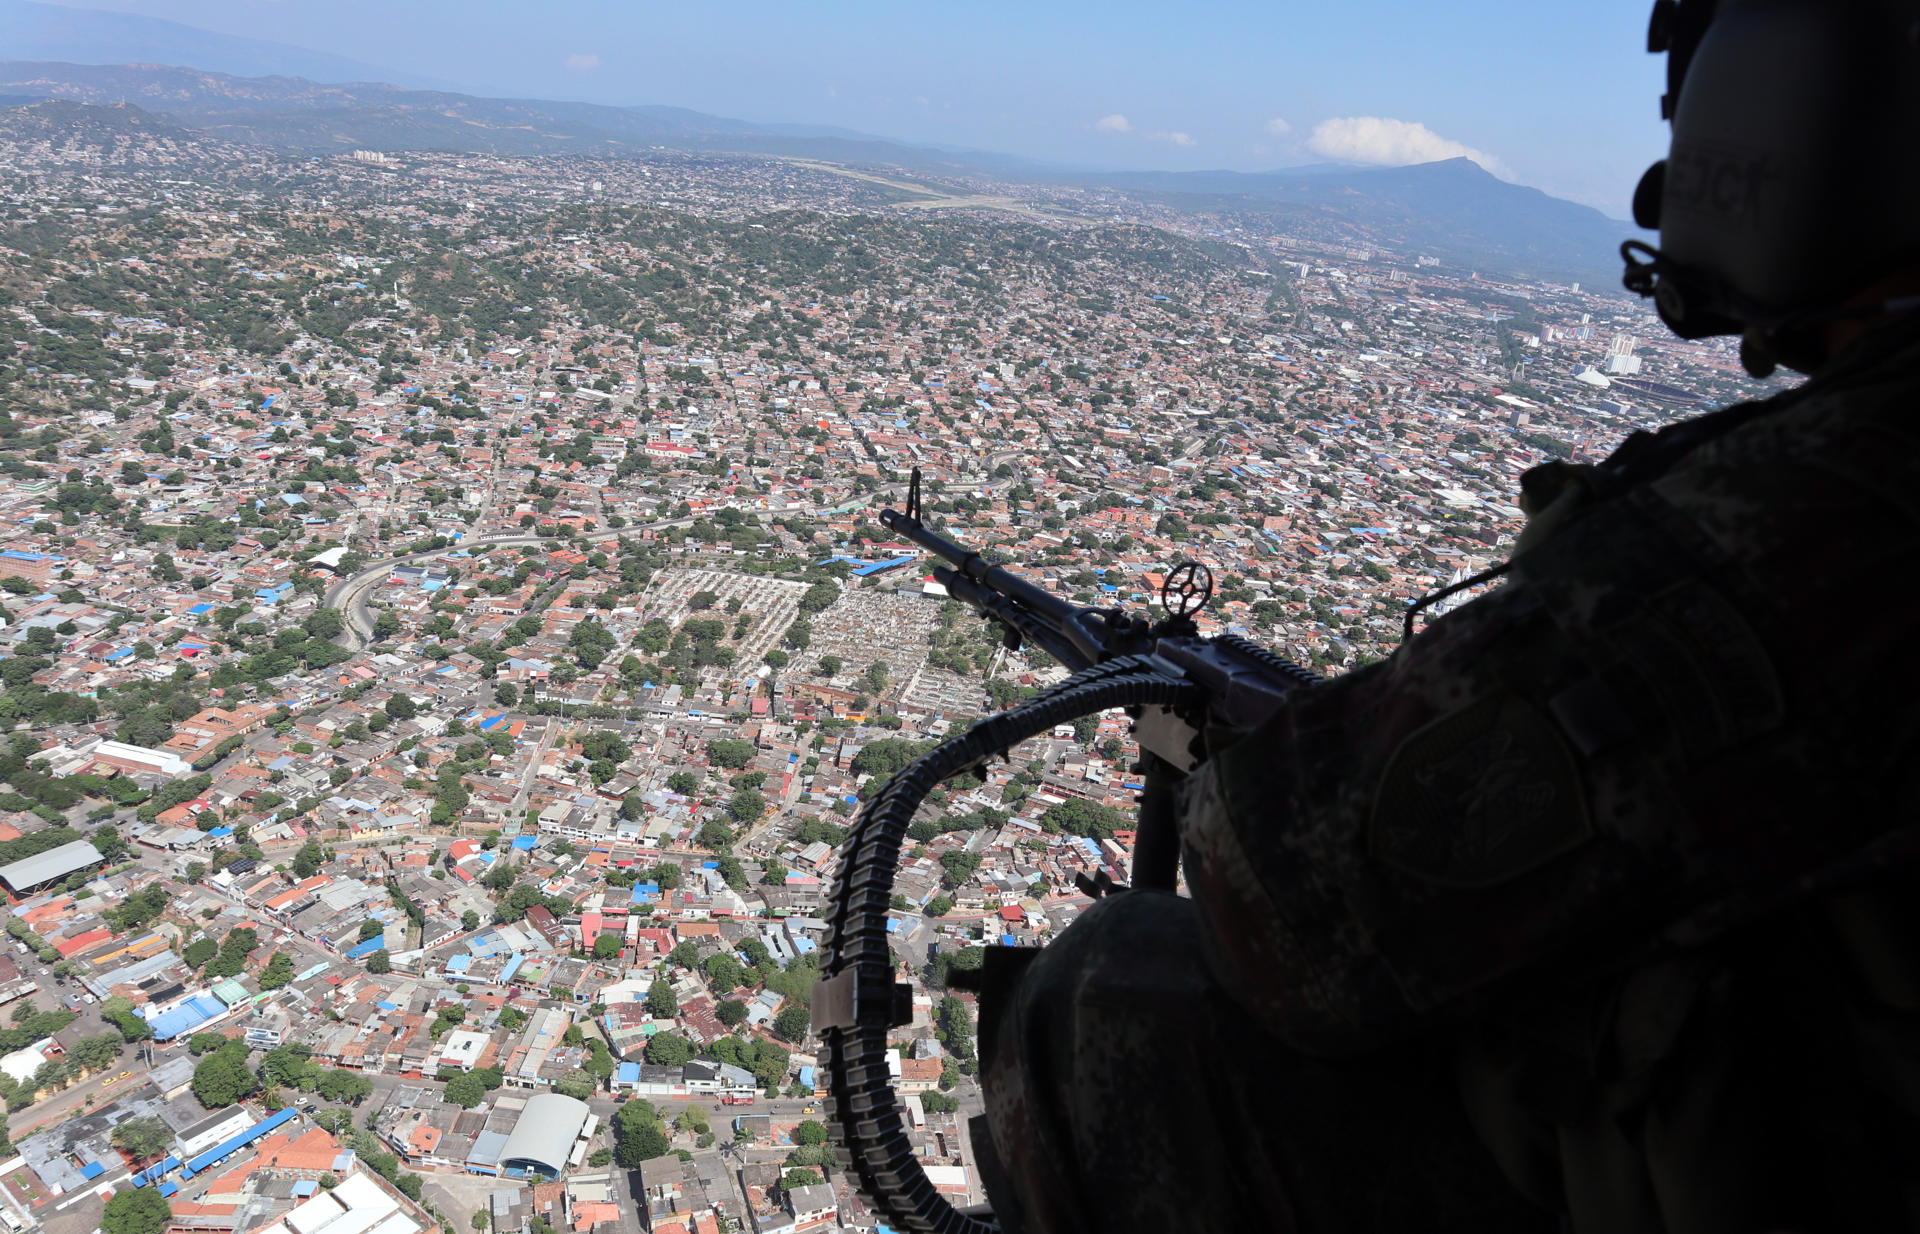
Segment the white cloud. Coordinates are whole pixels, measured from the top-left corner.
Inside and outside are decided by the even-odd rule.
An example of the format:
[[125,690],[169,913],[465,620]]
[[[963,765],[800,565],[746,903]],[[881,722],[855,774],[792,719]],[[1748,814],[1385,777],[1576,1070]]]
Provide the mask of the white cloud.
[[578,53],[568,56],[564,63],[564,67],[569,71],[576,72],[585,72],[597,69],[600,65],[600,57],[594,53]]
[[1288,121],[1280,117],[1275,117],[1268,120],[1264,126],[1265,130],[1269,135],[1277,137],[1286,137],[1292,133],[1293,127]]
[[1167,131],[1148,134],[1152,140],[1161,141],[1181,147],[1193,147],[1199,143],[1188,133],[1180,131]]
[[1510,177],[1507,167],[1496,157],[1434,133],[1423,124],[1379,117],[1347,117],[1324,120],[1314,128],[1306,144],[1311,151],[1332,159],[1388,166],[1400,166],[1465,157],[1498,176]]
[[1132,127],[1127,117],[1122,114],[1114,113],[1097,120],[1094,124],[1094,128],[1098,131],[1117,134],[1126,134],[1132,132]]

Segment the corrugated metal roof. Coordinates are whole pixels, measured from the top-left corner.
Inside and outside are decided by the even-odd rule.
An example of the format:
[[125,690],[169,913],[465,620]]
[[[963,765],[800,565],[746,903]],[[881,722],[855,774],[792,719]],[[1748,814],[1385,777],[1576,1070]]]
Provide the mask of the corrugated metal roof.
[[82,840],[68,843],[0,867],[0,879],[16,891],[22,891],[104,862],[104,857],[91,842]]

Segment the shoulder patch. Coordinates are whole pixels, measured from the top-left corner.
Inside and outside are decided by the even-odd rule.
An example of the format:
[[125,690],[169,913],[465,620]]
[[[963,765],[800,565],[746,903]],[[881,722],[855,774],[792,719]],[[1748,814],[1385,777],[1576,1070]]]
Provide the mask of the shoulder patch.
[[1576,762],[1547,713],[1522,699],[1503,694],[1478,702],[1430,723],[1408,736],[1392,754],[1376,794],[1368,827],[1368,846],[1376,861],[1438,886],[1472,889],[1499,885],[1586,842],[1592,831]]

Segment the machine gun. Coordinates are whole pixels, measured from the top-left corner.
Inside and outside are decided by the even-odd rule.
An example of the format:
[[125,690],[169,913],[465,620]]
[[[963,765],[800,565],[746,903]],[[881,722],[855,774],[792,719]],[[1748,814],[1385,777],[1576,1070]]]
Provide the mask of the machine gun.
[[[999,625],[1007,648],[1035,645],[1074,671],[1066,680],[1011,709],[989,716],[901,769],[866,803],[841,849],[841,863],[827,914],[823,972],[812,998],[813,1023],[824,1043],[827,1100],[843,1167],[852,1172],[877,1218],[897,1230],[960,1234],[993,1234],[999,1228],[988,1213],[957,1210],[938,1193],[915,1159],[888,1073],[886,1033],[911,1020],[911,987],[895,981],[886,923],[900,851],[916,812],[930,791],[950,776],[973,770],[1056,725],[1115,707],[1133,716],[1143,778],[1130,887],[1172,891],[1180,861],[1174,786],[1215,748],[1221,748],[1271,715],[1290,691],[1317,683],[1317,675],[1233,634],[1203,639],[1194,620],[1212,596],[1212,576],[1206,565],[1187,561],[1170,572],[1160,594],[1166,614],[1156,622],[1137,612],[1076,606],[923,525],[919,472],[913,470],[904,512],[886,509],[878,517],[886,527],[944,560],[933,576],[955,598]],[[1081,890],[1096,897],[1129,890],[1102,872],[1097,879],[1077,878]]]

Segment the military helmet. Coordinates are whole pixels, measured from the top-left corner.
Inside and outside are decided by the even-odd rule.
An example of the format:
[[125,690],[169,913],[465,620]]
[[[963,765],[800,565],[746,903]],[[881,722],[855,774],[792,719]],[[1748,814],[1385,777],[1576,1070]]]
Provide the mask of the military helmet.
[[1649,32],[1649,50],[1669,56],[1662,116],[1673,124],[1669,156],[1649,169],[1633,196],[1634,219],[1643,227],[1659,229],[1659,249],[1631,240],[1622,246],[1628,288],[1653,297],[1662,319],[1682,338],[1744,334],[1743,359],[1758,376],[1771,371],[1776,359],[1799,369],[1818,364],[1817,327],[1846,315],[1867,315],[1842,303],[1895,270],[1920,261],[1920,0],[1656,0]]

